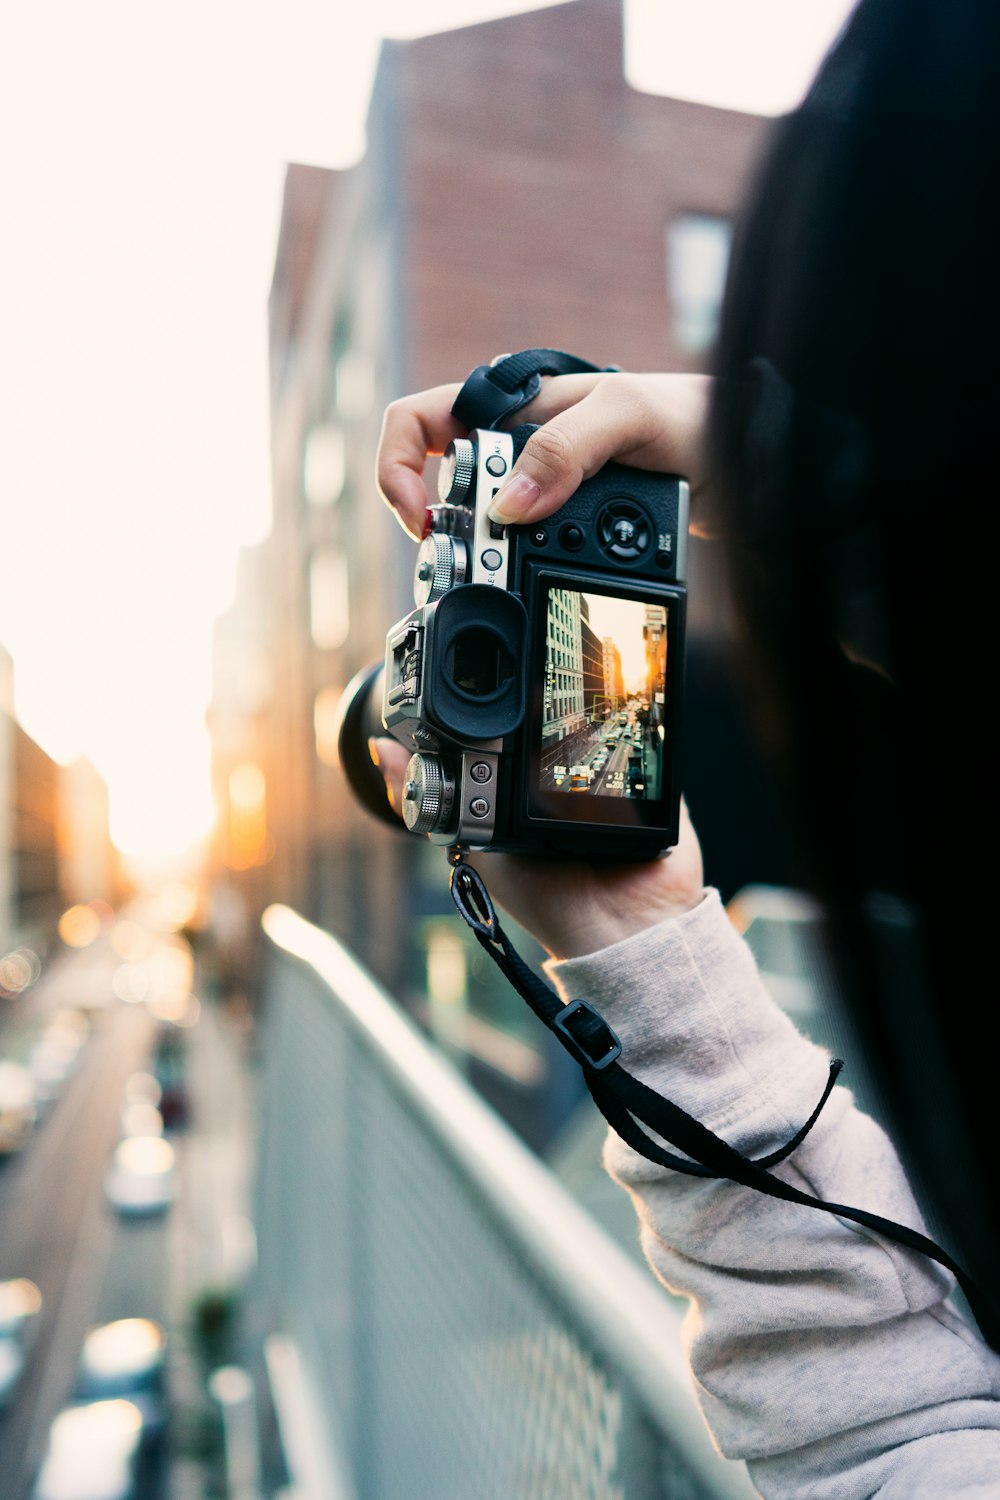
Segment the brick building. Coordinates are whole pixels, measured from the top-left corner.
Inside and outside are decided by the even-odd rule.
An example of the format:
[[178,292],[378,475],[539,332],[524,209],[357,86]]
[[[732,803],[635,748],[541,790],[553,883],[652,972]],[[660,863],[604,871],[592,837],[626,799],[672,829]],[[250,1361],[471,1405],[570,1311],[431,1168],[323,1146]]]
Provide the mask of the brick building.
[[121,896],[122,884],[117,857],[110,840],[107,784],[85,759],[65,767],[54,761],[17,721],[14,711],[13,662],[0,644],[0,958],[20,944],[45,954],[55,939],[59,917],[67,903],[98,900],[112,904]]
[[[732,220],[767,126],[758,118],[636,92],[624,80],[620,0],[578,1],[383,48],[370,106],[367,155],[349,172],[289,167],[270,305],[274,524],[221,631],[231,647],[241,619],[267,619],[268,689],[242,712],[232,690],[242,671],[231,659],[217,690],[213,724],[226,701],[226,749],[217,741],[217,787],[223,826],[232,826],[226,778],[242,756],[259,765],[267,818],[265,883],[271,894],[342,934],[397,992],[419,992],[423,948],[444,892],[443,854],[377,826],[354,807],[336,765],[330,740],[336,701],[353,672],[382,656],[386,627],[410,608],[414,550],[374,492],[373,461],[384,406],[401,393],[464,377],[471,367],[505,350],[547,344],[638,370],[703,368],[714,334]],[[708,631],[716,615],[707,579],[692,594],[694,628]],[[219,858],[232,869],[237,862],[222,842]]]

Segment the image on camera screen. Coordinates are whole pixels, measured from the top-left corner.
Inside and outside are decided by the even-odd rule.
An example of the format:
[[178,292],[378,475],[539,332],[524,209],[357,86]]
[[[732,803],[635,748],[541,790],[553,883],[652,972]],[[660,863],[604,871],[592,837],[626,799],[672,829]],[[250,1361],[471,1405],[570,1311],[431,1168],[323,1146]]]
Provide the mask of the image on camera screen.
[[663,604],[553,587],[548,590],[539,791],[581,796],[656,801],[662,797],[667,636],[667,610]]

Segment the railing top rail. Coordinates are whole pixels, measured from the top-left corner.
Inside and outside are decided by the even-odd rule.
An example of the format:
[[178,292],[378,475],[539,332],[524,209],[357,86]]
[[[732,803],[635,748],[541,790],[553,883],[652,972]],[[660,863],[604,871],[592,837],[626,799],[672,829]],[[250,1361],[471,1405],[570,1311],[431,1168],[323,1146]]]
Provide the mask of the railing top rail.
[[690,1465],[721,1499],[745,1500],[757,1494],[741,1466],[721,1464],[696,1404],[690,1373],[680,1348],[680,1315],[652,1279],[616,1245],[504,1123],[432,1047],[379,984],[334,936],[312,925],[285,906],[270,906],[263,916],[263,930],[276,949],[308,966],[378,1055],[399,1091],[410,1100],[449,1154],[489,1204],[540,1277],[588,1331],[595,1348],[630,1380],[646,1407]]

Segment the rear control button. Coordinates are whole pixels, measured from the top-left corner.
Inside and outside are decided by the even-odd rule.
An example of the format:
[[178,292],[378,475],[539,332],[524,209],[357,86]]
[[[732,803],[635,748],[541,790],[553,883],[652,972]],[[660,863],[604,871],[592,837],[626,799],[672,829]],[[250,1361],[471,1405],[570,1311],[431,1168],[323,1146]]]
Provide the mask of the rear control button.
[[485,466],[487,470],[492,476],[497,477],[501,476],[507,471],[507,464],[504,458],[500,454],[495,454],[488,457],[485,462]]
[[584,533],[580,527],[572,523],[567,523],[560,528],[559,539],[565,550],[574,551],[578,550],[583,546],[585,539]]
[[485,550],[481,556],[481,561],[483,566],[487,571],[496,572],[502,565],[503,560],[502,555],[498,550],[490,548]]
[[613,558],[625,561],[637,560],[646,552],[652,542],[652,532],[648,518],[642,507],[630,498],[625,496],[614,499],[606,505],[598,518],[597,527],[598,540],[604,551]]
[[470,768],[470,775],[473,780],[479,783],[484,783],[490,781],[492,774],[492,770],[488,762],[476,762]]
[[530,534],[530,539],[534,545],[541,547],[546,545],[548,541],[548,533],[543,527],[536,527]]
[[490,812],[490,802],[485,798],[479,797],[470,802],[470,811],[472,815],[478,818],[484,818],[488,816]]

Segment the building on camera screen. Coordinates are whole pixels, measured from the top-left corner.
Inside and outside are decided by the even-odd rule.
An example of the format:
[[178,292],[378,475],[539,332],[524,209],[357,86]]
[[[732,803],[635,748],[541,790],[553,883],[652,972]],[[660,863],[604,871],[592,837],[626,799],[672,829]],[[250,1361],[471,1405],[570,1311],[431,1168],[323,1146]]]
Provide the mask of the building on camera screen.
[[548,592],[542,726],[540,790],[580,795],[655,800],[661,798],[667,641],[667,621],[665,605],[553,587]]

